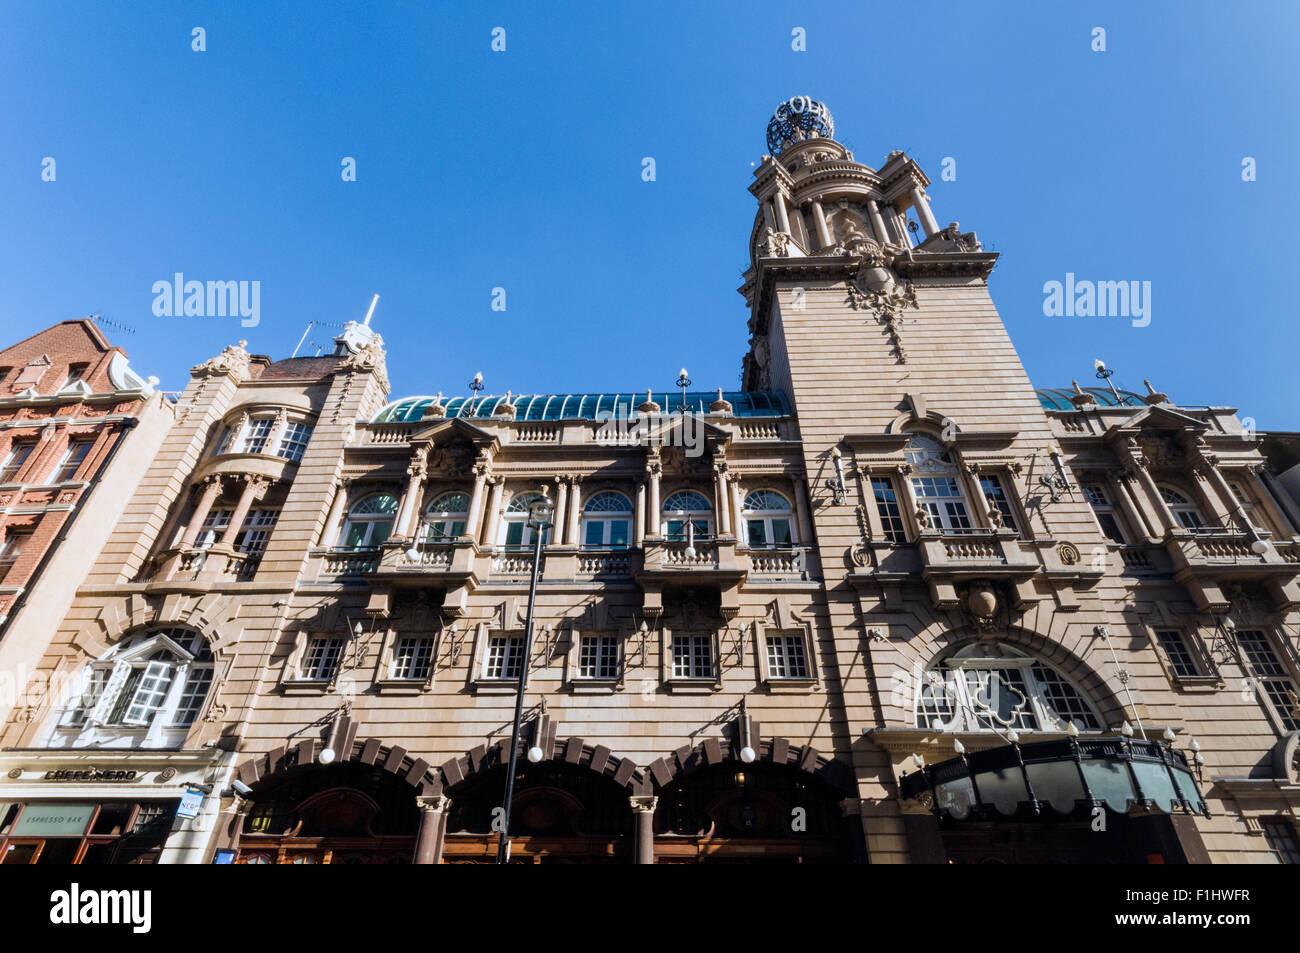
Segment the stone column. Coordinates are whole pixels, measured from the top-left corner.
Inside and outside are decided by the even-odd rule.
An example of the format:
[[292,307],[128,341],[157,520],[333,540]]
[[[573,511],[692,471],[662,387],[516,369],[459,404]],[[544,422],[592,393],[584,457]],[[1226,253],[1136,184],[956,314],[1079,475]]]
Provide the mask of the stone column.
[[1129,485],[1129,475],[1121,470],[1117,476],[1109,475],[1106,484],[1114,503],[1123,513],[1134,537],[1133,542],[1143,539],[1150,541],[1161,539],[1153,531],[1148,521],[1136,503]]
[[244,486],[230,520],[220,538],[214,542],[218,544],[233,546],[236,538],[241,529],[254,500],[260,496],[265,487],[265,478],[254,476],[245,477]]
[[921,525],[917,515],[920,505],[910,478],[911,466],[905,464],[899,468],[897,480],[901,494],[901,500],[905,501],[904,510],[904,519],[906,524],[913,526],[917,533],[932,532],[938,532],[939,527],[933,526],[926,528]]
[[652,796],[635,796],[628,798],[635,816],[634,843],[634,864],[655,864],[654,849],[654,816],[659,798]]
[[775,209],[777,222],[779,230],[792,236],[784,194],[778,190],[773,194],[773,204]]
[[646,517],[646,484],[644,480],[639,480],[636,485],[636,496],[634,530],[634,544],[636,548],[641,548],[645,537]]
[[718,535],[725,537],[732,536],[731,504],[728,491],[728,482],[725,463],[715,463],[714,467],[716,487],[715,498],[715,508],[718,515]]
[[748,548],[748,536],[744,525],[742,491],[738,480],[734,479],[728,482],[729,496],[728,505],[733,512],[736,525],[737,548]]
[[[806,547],[812,547],[814,543],[812,526],[809,513],[809,502],[803,473],[797,473],[792,478],[794,489],[796,519],[799,532],[799,544]],[[737,531],[742,533],[743,529]]]
[[441,860],[449,802],[447,796],[417,796],[417,805],[420,811],[420,820],[414,860],[414,864],[440,864]]
[[1224,529],[1230,532],[1239,529],[1243,529],[1246,519],[1243,508],[1218,469],[1216,456],[1199,453],[1196,458],[1193,470],[1195,474],[1209,484],[1208,490],[1198,486],[1210,512],[1219,520]]
[[892,241],[886,228],[877,203],[874,199],[868,199],[867,204],[872,227],[875,234],[876,241],[882,244]]
[[471,499],[466,519],[465,536],[475,540],[479,538],[479,529],[483,503],[484,486],[487,479],[488,469],[486,464],[476,464],[473,470],[474,476],[474,483],[471,495]]
[[[569,508],[566,533],[569,540],[575,544],[580,543],[579,533],[580,529],[581,499],[581,476],[574,476],[570,478],[572,489],[569,500]],[[557,515],[557,528],[559,524]]]
[[[1163,539],[1168,528],[1182,528],[1161,496],[1158,486],[1148,471],[1148,460],[1134,440],[1130,439],[1121,442],[1121,457],[1128,463],[1126,470],[1132,479],[1136,480],[1142,487],[1147,498],[1146,505],[1141,507],[1155,518],[1151,521],[1153,530],[1157,532],[1156,539]],[[1139,497],[1138,502],[1140,507],[1142,502]]]
[[565,522],[567,515],[566,507],[568,486],[566,477],[558,476],[554,479],[557,485],[555,509],[553,519],[556,528],[555,537],[553,543],[557,545],[567,544],[575,541],[569,539]]
[[322,531],[321,545],[325,546],[330,544],[332,536],[339,526],[347,500],[350,480],[342,477],[338,482],[332,504]]
[[825,216],[824,209],[820,201],[814,201],[811,203],[814,215],[814,221],[817,232],[820,245],[819,250],[827,248],[832,244],[832,240],[828,225]]
[[910,192],[911,199],[927,238],[939,232],[940,229],[924,193],[919,186],[914,186]]
[[181,547],[187,549],[193,546],[200,530],[221,490],[221,479],[217,476],[209,476],[204,478],[204,488],[196,504],[189,524],[181,541]]
[[490,478],[492,488],[481,538],[483,547],[493,547],[496,543],[496,538],[501,512],[504,489],[504,478],[499,476]]
[[1264,465],[1260,464],[1252,468],[1263,490],[1262,498],[1277,522],[1279,533],[1282,538],[1290,537],[1300,530],[1300,510]]
[[418,497],[427,472],[427,447],[422,446],[414,449],[407,470],[407,481],[401,498],[391,534],[392,538],[404,539],[412,535],[414,531],[411,525],[413,517],[418,513]]
[[647,466],[647,475],[649,482],[649,490],[646,535],[657,539],[662,535],[661,520],[660,481],[662,470],[662,464],[656,459],[652,459]]

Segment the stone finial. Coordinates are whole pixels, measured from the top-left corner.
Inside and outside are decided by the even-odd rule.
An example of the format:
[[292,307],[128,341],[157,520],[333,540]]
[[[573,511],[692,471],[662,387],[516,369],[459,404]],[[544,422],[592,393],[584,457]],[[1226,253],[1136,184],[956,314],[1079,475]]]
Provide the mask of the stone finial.
[[443,393],[439,391],[433,402],[425,408],[421,418],[446,418],[447,408],[443,401]]
[[1071,402],[1076,408],[1081,409],[1094,406],[1098,403],[1095,396],[1082,389],[1077,380],[1072,380],[1072,385],[1075,393],[1070,397]]
[[652,390],[647,390],[647,400],[638,406],[638,412],[642,414],[657,414],[661,411],[661,407],[653,399]]
[[191,375],[197,377],[227,375],[238,381],[246,380],[249,376],[250,355],[245,349],[247,342],[241,341],[234,345],[227,346],[222,353],[192,368]]
[[732,404],[724,399],[722,389],[720,386],[717,390],[717,399],[710,404],[709,409],[710,414],[721,416],[733,416],[734,409]]
[[517,414],[517,408],[512,399],[512,392],[508,391],[505,400],[496,407],[493,412],[493,416],[512,420],[516,418]]
[[1165,404],[1172,403],[1167,394],[1156,391],[1152,384],[1149,380],[1143,380],[1148,392],[1147,395],[1143,398],[1146,403],[1150,405]]

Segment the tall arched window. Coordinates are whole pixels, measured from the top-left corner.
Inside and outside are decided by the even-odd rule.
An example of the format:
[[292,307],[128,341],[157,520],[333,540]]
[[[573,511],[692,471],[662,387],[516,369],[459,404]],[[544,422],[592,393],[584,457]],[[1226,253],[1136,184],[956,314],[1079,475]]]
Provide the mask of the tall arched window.
[[1159,489],[1162,499],[1168,506],[1180,528],[1195,532],[1206,529],[1206,522],[1202,513],[1197,505],[1192,502],[1179,491],[1167,486],[1161,485]]
[[629,541],[629,530],[632,518],[632,508],[629,499],[621,493],[607,491],[594,494],[583,505],[582,529],[583,547],[596,548],[627,548]]
[[424,537],[428,541],[433,542],[453,540],[465,534],[470,500],[468,493],[458,491],[441,494],[427,506]]
[[1070,680],[1046,663],[1008,644],[997,642],[976,642],[965,646],[930,667],[917,694],[916,726],[947,731],[1065,731],[1072,720],[1081,731],[1100,731],[1104,726],[1090,702]]
[[[536,528],[530,525],[530,506],[546,498],[541,493],[528,492],[515,495],[507,506],[503,516],[499,542],[506,547],[529,547],[534,544]],[[543,543],[547,542],[544,535]]]
[[972,525],[956,464],[948,450],[934,438],[923,434],[912,434],[905,451],[906,460],[912,469],[911,484],[919,506],[926,514],[930,529],[946,533],[963,533],[971,531]]
[[180,744],[203,707],[213,680],[214,662],[205,637],[187,628],[155,628],[130,637],[87,666],[61,712],[51,740],[76,747],[94,744],[109,747],[174,747]]
[[339,536],[339,548],[361,550],[376,548],[387,539],[391,532],[398,505],[396,498],[390,495],[381,493],[368,496],[354,504],[348,513]]
[[742,514],[745,520],[747,544],[752,548],[790,546],[794,542],[791,529],[792,519],[792,509],[788,500],[777,492],[764,489],[751,492],[745,497]]
[[668,540],[683,540],[687,538],[686,528],[688,523],[694,524],[694,534],[696,538],[712,536],[712,510],[711,505],[705,496],[695,491],[678,491],[668,496],[663,505],[663,524],[662,531]]

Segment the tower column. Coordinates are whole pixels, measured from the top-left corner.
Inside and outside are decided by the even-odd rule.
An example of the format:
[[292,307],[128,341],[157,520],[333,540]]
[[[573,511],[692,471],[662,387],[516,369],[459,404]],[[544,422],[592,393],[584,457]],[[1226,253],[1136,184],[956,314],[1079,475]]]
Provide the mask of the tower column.
[[910,195],[927,238],[939,232],[940,229],[924,193],[918,185],[911,190]]
[[820,201],[815,200],[811,203],[814,214],[814,220],[821,249],[828,247],[833,243],[826,219],[824,209]]
[[777,223],[780,231],[787,233],[792,235],[784,194],[778,190],[773,196],[773,205],[775,209]]
[[882,244],[893,241],[892,240],[886,228],[877,203],[874,199],[868,199],[867,204],[872,227],[875,234],[876,241]]

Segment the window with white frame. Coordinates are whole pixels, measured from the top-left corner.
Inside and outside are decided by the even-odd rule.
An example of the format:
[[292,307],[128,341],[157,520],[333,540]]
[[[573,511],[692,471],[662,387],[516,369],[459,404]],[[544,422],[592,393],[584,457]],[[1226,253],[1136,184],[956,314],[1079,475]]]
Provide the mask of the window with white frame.
[[389,537],[398,507],[397,499],[389,494],[377,493],[365,497],[354,504],[348,512],[338,537],[338,548],[348,550],[362,550],[378,548]]
[[67,375],[57,390],[60,392],[83,380],[85,374],[88,368],[88,364],[82,363],[70,365]]
[[299,668],[299,678],[306,680],[327,681],[333,678],[338,668],[343,653],[344,639],[336,637],[315,637],[308,640]]
[[871,480],[872,493],[881,523],[884,538],[893,543],[903,543],[907,541],[905,524],[893,479],[888,476],[873,476]]
[[265,549],[271,533],[278,519],[279,510],[272,508],[250,509],[234,543],[234,550],[249,556],[260,556]]
[[1178,679],[1198,678],[1205,675],[1183,631],[1179,629],[1157,629],[1155,633],[1157,643],[1164,652],[1169,664],[1171,674]]
[[682,679],[710,679],[715,678],[712,635],[703,634],[677,634],[672,637],[671,647],[672,653],[672,677]]
[[237,452],[256,454],[265,453],[271,437],[276,421],[274,416],[250,418],[245,426]]
[[1002,526],[1019,532],[1019,523],[1012,504],[1000,476],[996,474],[984,474],[979,477],[980,486],[990,510],[995,510],[1000,514]]
[[663,520],[662,531],[667,540],[682,541],[687,539],[687,525],[693,525],[695,539],[706,538],[712,535],[712,506],[706,497],[699,492],[686,490],[675,492],[667,497],[662,506]]
[[1169,508],[1180,528],[1196,532],[1206,530],[1206,521],[1199,507],[1188,499],[1183,493],[1171,487],[1160,485],[1159,490],[1162,499]]
[[214,660],[206,640],[199,634],[183,627],[150,629],[129,638],[83,670],[71,698],[66,703],[56,725],[56,734],[66,739],[76,735],[73,744],[103,743],[114,745],[107,737],[126,730],[141,746],[165,746],[178,742],[178,732],[188,729],[202,710],[213,681]]
[[207,549],[217,542],[221,538],[229,524],[232,514],[232,510],[228,508],[214,508],[210,509],[201,526],[194,543],[195,549]]
[[0,578],[13,566],[28,544],[32,535],[31,531],[19,531],[12,528],[6,528],[3,540],[0,540]]
[[1064,731],[1072,721],[1082,731],[1100,731],[1103,725],[1090,702],[1072,682],[1054,668],[1007,644],[996,642],[971,643],[932,667],[925,675],[916,700],[916,726],[947,731]]
[[[503,513],[499,544],[511,548],[524,548],[533,546],[538,528],[531,524],[531,506],[546,499],[542,494],[533,492],[524,492],[513,497]],[[543,543],[546,542],[545,530],[543,530]]]
[[763,489],[748,493],[743,501],[742,516],[746,525],[746,540],[750,548],[772,548],[792,546],[794,541],[792,533],[792,508],[790,502],[782,495],[772,490]]
[[772,679],[807,679],[811,677],[807,656],[804,634],[800,633],[774,633],[765,635],[768,677]]
[[286,424],[279,440],[276,455],[294,462],[300,461],[313,431],[312,427],[304,422],[290,420]]
[[426,542],[448,542],[465,535],[470,503],[470,496],[462,491],[452,491],[440,495],[430,503],[426,510],[426,519],[423,536]]
[[31,454],[35,446],[35,441],[13,441],[0,466],[0,482],[9,482],[13,481]]
[[956,464],[950,452],[935,439],[923,434],[913,434],[909,440],[904,455],[912,469],[911,484],[919,506],[927,514],[930,529],[952,534],[970,532],[973,528]]
[[1236,638],[1242,652],[1249,664],[1250,675],[1268,701],[1287,732],[1300,730],[1300,694],[1289,670],[1278,655],[1264,630],[1237,630]]
[[617,679],[619,672],[619,641],[617,636],[594,634],[581,636],[579,640],[578,677],[582,679],[601,680]]
[[1125,545],[1128,541],[1118,515],[1105,487],[1097,483],[1088,483],[1081,486],[1083,494],[1089,504],[1104,535],[1114,542]]
[[618,492],[604,491],[593,495],[583,504],[582,527],[582,543],[584,548],[599,549],[620,549],[628,547],[632,517],[632,507],[629,498]]
[[390,677],[394,679],[415,680],[423,681],[428,678],[432,664],[434,640],[429,637],[401,637],[395,645],[390,670]]
[[522,673],[524,641],[522,636],[493,635],[488,638],[484,657],[483,678],[490,680],[508,680],[517,681]]
[[57,466],[51,476],[50,483],[56,484],[70,481],[74,479],[78,470],[85,459],[94,443],[93,439],[73,440],[63,453]]

